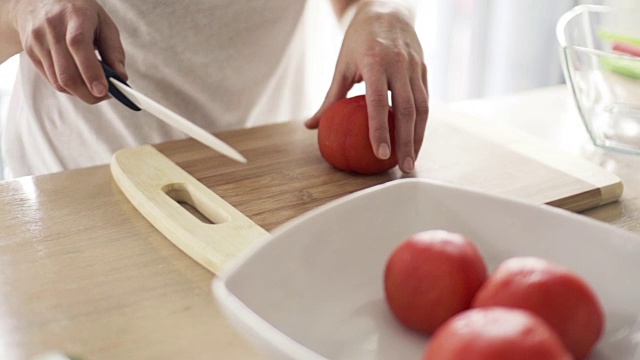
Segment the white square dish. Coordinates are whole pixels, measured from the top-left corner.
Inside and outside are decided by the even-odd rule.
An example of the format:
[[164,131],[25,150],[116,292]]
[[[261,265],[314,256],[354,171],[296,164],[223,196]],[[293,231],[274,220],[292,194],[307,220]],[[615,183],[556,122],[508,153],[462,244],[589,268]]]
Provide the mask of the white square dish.
[[491,271],[501,261],[512,256],[527,255],[545,258],[574,270],[588,281],[601,299],[607,315],[606,331],[589,359],[594,360],[614,359],[619,360],[640,358],[640,287],[637,278],[640,273],[640,237],[586,217],[555,208],[508,199],[421,179],[402,179],[360,191],[327,204],[284,224],[272,232],[270,239],[245,254],[213,282],[214,295],[232,325],[262,353],[273,359],[420,359],[429,339],[407,330],[395,320],[386,306],[383,289],[383,270],[388,257],[396,246],[410,235],[427,229],[443,229],[465,234],[476,243]]

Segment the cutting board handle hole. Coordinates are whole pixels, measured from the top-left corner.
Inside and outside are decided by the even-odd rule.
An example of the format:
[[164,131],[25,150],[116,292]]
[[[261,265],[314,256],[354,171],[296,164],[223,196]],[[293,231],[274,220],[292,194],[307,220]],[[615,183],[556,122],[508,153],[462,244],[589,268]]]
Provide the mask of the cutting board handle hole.
[[211,204],[200,200],[194,193],[187,184],[179,183],[174,183],[163,186],[162,191],[197,219],[206,224],[221,224],[227,222],[230,218],[227,213]]

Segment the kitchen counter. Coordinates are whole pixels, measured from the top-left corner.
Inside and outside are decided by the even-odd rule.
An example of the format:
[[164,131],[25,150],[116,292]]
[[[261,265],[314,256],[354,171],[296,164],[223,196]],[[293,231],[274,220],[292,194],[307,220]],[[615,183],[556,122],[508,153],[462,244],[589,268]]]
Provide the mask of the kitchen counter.
[[[55,174],[0,182],[0,285],[0,359],[31,359],[36,355],[52,351],[58,351],[87,359],[262,359],[226,323],[213,300],[210,289],[212,274],[184,254],[147,222],[129,202],[112,179],[107,165]],[[504,97],[473,100],[450,104],[452,109],[502,123],[507,123],[525,132],[544,139],[554,146],[593,162],[616,174],[626,186],[621,201],[586,211],[585,215],[640,234],[640,156],[625,155],[594,148],[589,142],[569,93],[564,85]],[[270,220],[267,231],[279,222]]]
[[558,148],[565,152],[585,159],[618,176],[624,184],[624,192],[620,201],[583,212],[587,216],[607,222],[629,231],[640,233],[640,156],[609,151],[593,146],[583,125],[571,94],[565,85],[539,89],[509,96],[462,101],[451,104],[451,109],[461,113],[465,113],[512,126],[523,132],[544,140],[551,146]]

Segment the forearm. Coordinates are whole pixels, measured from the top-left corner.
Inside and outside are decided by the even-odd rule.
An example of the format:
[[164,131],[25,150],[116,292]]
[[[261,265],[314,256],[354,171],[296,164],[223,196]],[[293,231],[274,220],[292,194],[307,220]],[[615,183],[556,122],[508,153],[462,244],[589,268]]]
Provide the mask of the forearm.
[[22,47],[17,29],[15,27],[12,14],[13,12],[11,8],[12,0],[0,0],[0,64],[2,63],[12,56],[22,51]]
[[409,22],[413,23],[415,19],[415,12],[417,4],[417,0],[331,0],[334,11],[338,19],[341,21],[353,11],[357,6],[364,5],[369,5],[373,6],[381,11],[386,12],[391,11],[399,13],[406,17]]

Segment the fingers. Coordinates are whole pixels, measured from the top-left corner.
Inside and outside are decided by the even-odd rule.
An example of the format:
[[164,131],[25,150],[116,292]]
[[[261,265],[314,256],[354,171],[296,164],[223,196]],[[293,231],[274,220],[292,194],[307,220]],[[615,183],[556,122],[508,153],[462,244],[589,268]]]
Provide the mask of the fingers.
[[429,112],[429,100],[427,82],[427,70],[425,64],[421,64],[419,73],[413,73],[410,81],[413,94],[416,111],[416,115],[414,135],[414,147],[415,157],[417,157],[423,143]]
[[403,172],[410,172],[414,170],[417,156],[423,140],[428,114],[428,96],[426,88],[426,67],[417,56],[409,56],[407,61],[398,61],[389,66],[370,66],[368,71],[363,71],[367,92],[367,105],[369,117],[370,140],[375,153],[379,158],[384,159],[389,156],[390,142],[387,114],[388,112],[387,89],[391,91],[391,99],[395,117],[395,148],[398,165]]
[[[86,94],[85,90],[88,89],[93,96],[97,98],[105,96],[107,92],[107,83],[101,67],[98,61],[93,47],[95,30],[97,23],[97,17],[89,17],[91,18],[73,17],[69,19],[66,31],[66,43],[67,47],[62,46],[60,50],[61,56],[60,61],[69,61],[68,65],[69,75],[73,79],[68,82],[74,91],[65,86],[69,90],[74,94],[83,99],[82,94]],[[65,57],[68,53],[71,57]]]
[[395,131],[396,153],[398,164],[403,172],[411,172],[414,168],[415,161],[414,140],[414,129],[416,121],[416,109],[413,91],[408,77],[406,72],[398,72],[392,79],[390,83],[392,94],[392,106],[394,110],[395,120]]
[[87,103],[94,104],[108,98],[108,84],[95,52],[95,45],[109,56],[104,60],[126,78],[127,74],[124,68],[124,55],[117,28],[113,22],[98,4],[90,0],[84,3],[60,2],[44,3],[36,9],[23,12],[30,15],[22,23],[28,25],[20,29],[23,47],[35,66],[58,91],[73,95]]
[[387,159],[391,154],[391,143],[389,134],[388,115],[389,109],[387,79],[383,72],[379,71],[374,71],[370,74],[365,74],[365,79],[370,79],[365,81],[367,111],[369,118],[369,136],[374,154],[381,159]]
[[[395,120],[395,148],[397,161],[401,170],[406,173],[413,171],[415,167],[415,162],[422,145],[429,111],[428,100],[426,67],[423,62],[421,56],[411,51],[405,53],[399,52],[393,53],[393,61],[371,66],[376,71],[367,71],[363,72],[365,82],[367,86],[367,99],[369,115],[370,137],[373,148],[379,150],[375,153],[379,158],[384,159],[386,144],[389,144],[389,132],[386,115],[386,97],[387,85],[391,93],[391,97]],[[386,80],[386,85],[380,82]]]
[[335,102],[346,97],[353,84],[353,80],[349,80],[353,77],[348,76],[346,71],[341,70],[341,67],[338,65],[334,74],[332,82],[323,103],[317,112],[309,119],[305,122],[305,126],[310,129],[314,129],[318,127],[322,115],[329,106]]
[[38,57],[32,59],[36,67],[40,72],[54,87],[58,91],[66,94],[70,94],[65,88],[61,86],[58,80],[57,75],[51,53],[47,51]]
[[103,61],[121,76],[125,81],[128,80],[128,75],[125,66],[125,52],[121,42],[120,35],[117,26],[109,16],[104,11],[99,18],[99,30],[96,37],[97,46]]
[[47,80],[60,92],[67,92],[58,82],[54,64],[50,50],[47,45],[46,35],[46,31],[43,27],[42,29],[36,29],[31,33],[24,42],[29,46],[25,46],[25,52],[36,68],[41,74]]
[[[79,70],[78,63],[74,58],[68,46],[68,41],[66,36],[69,32],[63,22],[48,28],[48,43],[51,47],[51,59],[56,75],[54,86],[63,92],[74,95],[87,103],[92,104],[96,103],[107,94],[103,84],[99,91],[91,91],[87,87]],[[104,76],[100,72],[99,76]],[[93,55],[94,60],[96,55]]]

